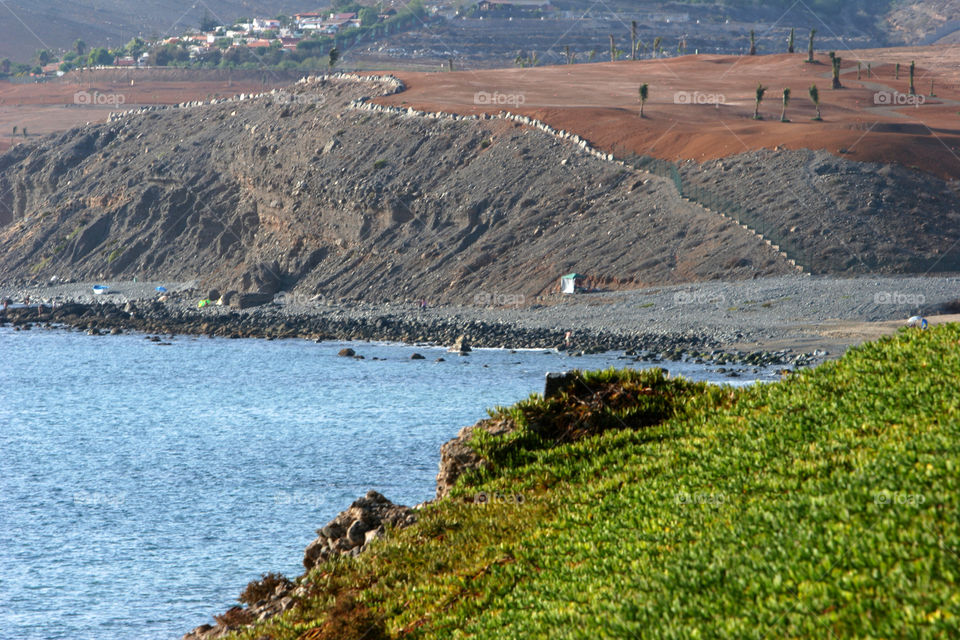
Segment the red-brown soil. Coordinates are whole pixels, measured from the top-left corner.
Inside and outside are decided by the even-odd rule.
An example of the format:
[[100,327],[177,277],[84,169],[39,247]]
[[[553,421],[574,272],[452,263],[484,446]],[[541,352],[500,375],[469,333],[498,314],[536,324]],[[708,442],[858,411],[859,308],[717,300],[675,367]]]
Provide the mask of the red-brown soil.
[[[169,105],[184,102],[260,92],[271,88],[288,86],[295,78],[296,74],[261,72],[197,72],[172,70],[139,70],[72,73],[53,81],[23,84],[0,82],[0,153],[25,140],[20,133],[26,126],[30,138],[72,128],[87,123],[105,122],[110,112],[145,105]],[[77,104],[77,92],[96,93],[105,96],[103,105]],[[14,125],[18,130],[18,136],[12,136]]]
[[[379,103],[466,114],[508,111],[536,117],[553,126],[578,133],[599,148],[621,154],[635,153],[668,159],[712,160],[758,149],[822,149],[851,160],[901,164],[948,178],[960,178],[960,50],[948,46],[838,52],[843,58],[843,90],[831,90],[830,59],[824,54],[817,54],[817,64],[806,64],[804,54],[757,56],[691,56],[662,60],[440,73],[396,73],[409,86],[406,92],[378,99]],[[920,106],[891,107],[874,103],[877,91],[908,92],[908,69],[911,59],[917,62],[915,86],[926,102]],[[722,96],[722,104],[677,104],[674,97],[681,92],[708,100],[713,95]],[[820,91],[824,123],[811,120],[816,113],[807,91],[815,82]],[[758,81],[769,88],[760,110],[764,120],[753,120],[754,96]],[[477,105],[475,99],[477,92],[499,93],[508,104]],[[787,124],[780,122],[782,88],[792,88]],[[642,82],[650,84],[650,99],[640,120],[638,90]],[[901,62],[900,80],[895,80],[895,62]],[[857,81],[857,60],[862,64],[862,79]],[[928,97],[932,79],[936,97]]]

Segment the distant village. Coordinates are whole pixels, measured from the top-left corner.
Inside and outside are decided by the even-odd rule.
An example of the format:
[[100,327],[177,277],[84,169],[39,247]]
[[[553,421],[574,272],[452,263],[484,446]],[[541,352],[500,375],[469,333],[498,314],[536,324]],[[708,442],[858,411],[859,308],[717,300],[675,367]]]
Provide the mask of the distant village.
[[0,61],[0,76],[58,76],[77,68],[178,66],[183,67],[259,67],[264,64],[294,67],[303,66],[315,67],[324,64],[331,48],[346,48],[357,43],[420,26],[437,13],[438,7],[427,7],[419,0],[406,4],[398,4],[399,8],[358,6],[349,11],[304,12],[290,16],[245,18],[232,25],[219,24],[207,14],[201,22],[200,29],[191,29],[181,34],[152,40],[135,37],[120,48],[89,47],[81,40],[75,41],[73,49],[62,53],[39,50],[31,63],[17,63],[6,60]]

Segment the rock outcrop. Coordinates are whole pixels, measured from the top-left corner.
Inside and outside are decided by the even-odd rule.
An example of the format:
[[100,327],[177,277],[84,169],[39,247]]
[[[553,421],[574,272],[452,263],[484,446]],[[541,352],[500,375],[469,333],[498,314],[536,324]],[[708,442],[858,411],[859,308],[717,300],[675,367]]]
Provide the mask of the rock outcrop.
[[512,422],[501,420],[483,420],[474,425],[465,427],[458,432],[457,436],[441,446],[441,457],[439,465],[439,471],[436,477],[436,499],[441,499],[448,494],[459,477],[465,472],[485,466],[489,463],[473,450],[469,444],[472,439],[476,429],[482,429],[493,435],[501,435],[512,431],[515,427]]
[[307,571],[313,568],[317,563],[337,554],[345,554],[356,555],[364,551],[370,542],[384,535],[385,527],[404,528],[416,522],[417,516],[414,510],[409,507],[397,505],[379,493],[371,490],[363,497],[355,501],[347,510],[342,512],[325,526],[317,530],[318,537],[306,547],[303,563]]

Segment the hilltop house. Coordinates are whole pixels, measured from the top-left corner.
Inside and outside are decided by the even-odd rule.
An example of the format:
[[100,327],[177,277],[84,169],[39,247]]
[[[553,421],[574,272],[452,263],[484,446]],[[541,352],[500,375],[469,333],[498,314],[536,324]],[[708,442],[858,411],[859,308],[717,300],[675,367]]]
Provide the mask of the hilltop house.
[[264,18],[255,18],[252,25],[254,31],[264,31],[273,30],[275,31],[280,29],[281,25],[279,20]]

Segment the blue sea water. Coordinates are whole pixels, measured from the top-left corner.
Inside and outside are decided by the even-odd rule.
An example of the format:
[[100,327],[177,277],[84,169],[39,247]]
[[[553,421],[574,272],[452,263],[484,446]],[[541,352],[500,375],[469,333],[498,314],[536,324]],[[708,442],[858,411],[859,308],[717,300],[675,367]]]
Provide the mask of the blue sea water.
[[[510,404],[542,389],[544,372],[625,365],[615,354],[574,357],[538,351],[479,350],[464,358],[439,349],[388,344],[176,338],[163,347],[136,335],[94,337],[66,330],[17,332],[0,327],[0,638],[21,640],[176,638],[231,606],[247,582],[270,570],[299,576],[303,550],[321,526],[371,488],[397,502],[410,505],[432,498],[440,444],[485,415],[486,407]],[[669,362],[669,370],[696,379],[727,380],[705,368]],[[336,357],[343,346],[352,346],[365,360]],[[426,360],[410,361],[413,352],[424,354]]]

